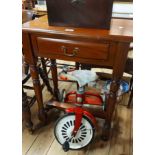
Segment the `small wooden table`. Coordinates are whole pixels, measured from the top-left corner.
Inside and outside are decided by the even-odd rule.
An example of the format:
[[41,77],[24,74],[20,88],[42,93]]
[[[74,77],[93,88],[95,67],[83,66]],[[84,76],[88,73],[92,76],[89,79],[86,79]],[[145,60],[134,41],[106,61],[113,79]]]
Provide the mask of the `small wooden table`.
[[38,103],[38,115],[41,122],[45,124],[47,120],[47,115],[44,109],[41,88],[38,74],[37,65],[36,67],[38,57],[50,58],[52,63],[51,66],[53,82],[54,82],[54,93],[57,98],[59,92],[58,88],[58,84],[56,63],[56,59],[60,59],[69,61],[73,61],[88,64],[92,64],[106,67],[110,67],[113,69],[112,82],[110,90],[110,95],[108,99],[106,111],[101,113],[101,117],[105,119],[105,122],[103,128],[103,138],[108,140],[111,123],[112,117],[116,102],[116,94],[119,87],[119,82],[122,77],[127,57],[129,46],[133,39],[132,34],[132,20],[122,19],[112,19],[111,24],[110,30],[98,29],[75,28],[48,26],[47,15],[40,18],[27,23],[23,24],[23,46],[25,57],[26,62],[30,65],[30,69],[37,101]]

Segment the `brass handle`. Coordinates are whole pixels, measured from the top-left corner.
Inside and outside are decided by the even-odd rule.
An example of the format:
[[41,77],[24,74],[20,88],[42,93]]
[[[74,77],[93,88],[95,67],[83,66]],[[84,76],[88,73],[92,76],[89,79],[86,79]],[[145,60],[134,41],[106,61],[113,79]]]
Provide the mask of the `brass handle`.
[[75,47],[72,52],[73,53],[67,53],[67,48],[64,46],[61,47],[61,48],[64,54],[65,55],[71,57],[72,57],[76,56],[79,50],[79,48]]

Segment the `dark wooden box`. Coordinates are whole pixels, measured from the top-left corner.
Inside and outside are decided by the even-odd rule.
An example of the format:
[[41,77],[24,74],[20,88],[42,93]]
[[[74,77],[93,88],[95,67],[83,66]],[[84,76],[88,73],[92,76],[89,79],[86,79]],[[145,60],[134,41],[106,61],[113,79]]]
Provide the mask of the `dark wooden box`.
[[109,29],[110,28],[110,24],[112,12],[113,0],[46,0],[47,5],[48,17],[48,21],[50,26],[59,26],[78,27],[97,28]]

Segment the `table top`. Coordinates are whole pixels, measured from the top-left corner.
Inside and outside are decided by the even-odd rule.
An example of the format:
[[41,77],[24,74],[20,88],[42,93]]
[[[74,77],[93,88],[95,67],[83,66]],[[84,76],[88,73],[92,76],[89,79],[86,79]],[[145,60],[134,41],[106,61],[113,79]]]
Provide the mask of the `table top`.
[[110,30],[101,29],[83,28],[62,27],[56,26],[49,26],[48,23],[47,15],[44,16],[29,22],[23,24],[23,28],[22,26],[23,32],[25,31],[33,33],[35,32],[40,33],[57,34],[71,36],[77,36],[85,38],[98,39],[106,39],[118,41],[127,42],[132,42],[133,36],[133,21],[129,19],[112,19],[111,22]]

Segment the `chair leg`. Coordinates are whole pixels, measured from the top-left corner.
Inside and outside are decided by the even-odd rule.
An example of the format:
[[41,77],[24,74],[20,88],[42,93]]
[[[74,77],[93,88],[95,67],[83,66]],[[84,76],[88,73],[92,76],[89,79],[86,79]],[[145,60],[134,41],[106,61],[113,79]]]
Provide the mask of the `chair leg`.
[[59,101],[59,97],[60,93],[58,87],[58,78],[57,74],[58,76],[57,71],[57,67],[56,60],[51,59],[50,62],[51,60],[51,64],[50,68],[52,76],[54,88],[54,97],[55,97],[57,101]]
[[31,133],[33,132],[33,124],[31,120],[31,113],[28,100],[27,95],[22,89],[22,109],[23,115],[26,125],[26,126]]
[[46,66],[46,62],[44,58],[41,58],[42,67],[44,72],[46,75],[47,77],[48,75]]
[[128,103],[127,107],[130,108],[132,106],[133,100],[133,90],[132,88],[131,92]]
[[75,64],[76,70],[79,70],[80,64],[81,63],[77,62]]
[[40,76],[45,84],[48,90],[51,94],[52,95],[53,95],[53,91],[51,86],[50,85],[48,77],[44,71],[40,66],[39,68],[39,72]]
[[130,82],[130,86],[129,90],[132,90],[133,84],[133,77],[132,75]]
[[43,81],[45,84],[48,90],[51,94],[52,95],[53,95],[53,91],[51,86],[50,85],[48,77],[48,74],[46,66],[46,62],[44,58],[41,58],[42,68],[43,69],[39,68],[39,72],[41,77],[43,80]]
[[130,81],[130,89],[129,89],[131,92],[128,103],[127,107],[130,108],[132,104],[133,100],[132,102],[133,98],[133,75]]
[[81,69],[85,70],[83,69],[90,70],[91,70],[92,66],[88,64],[83,64],[82,62],[81,67]]

